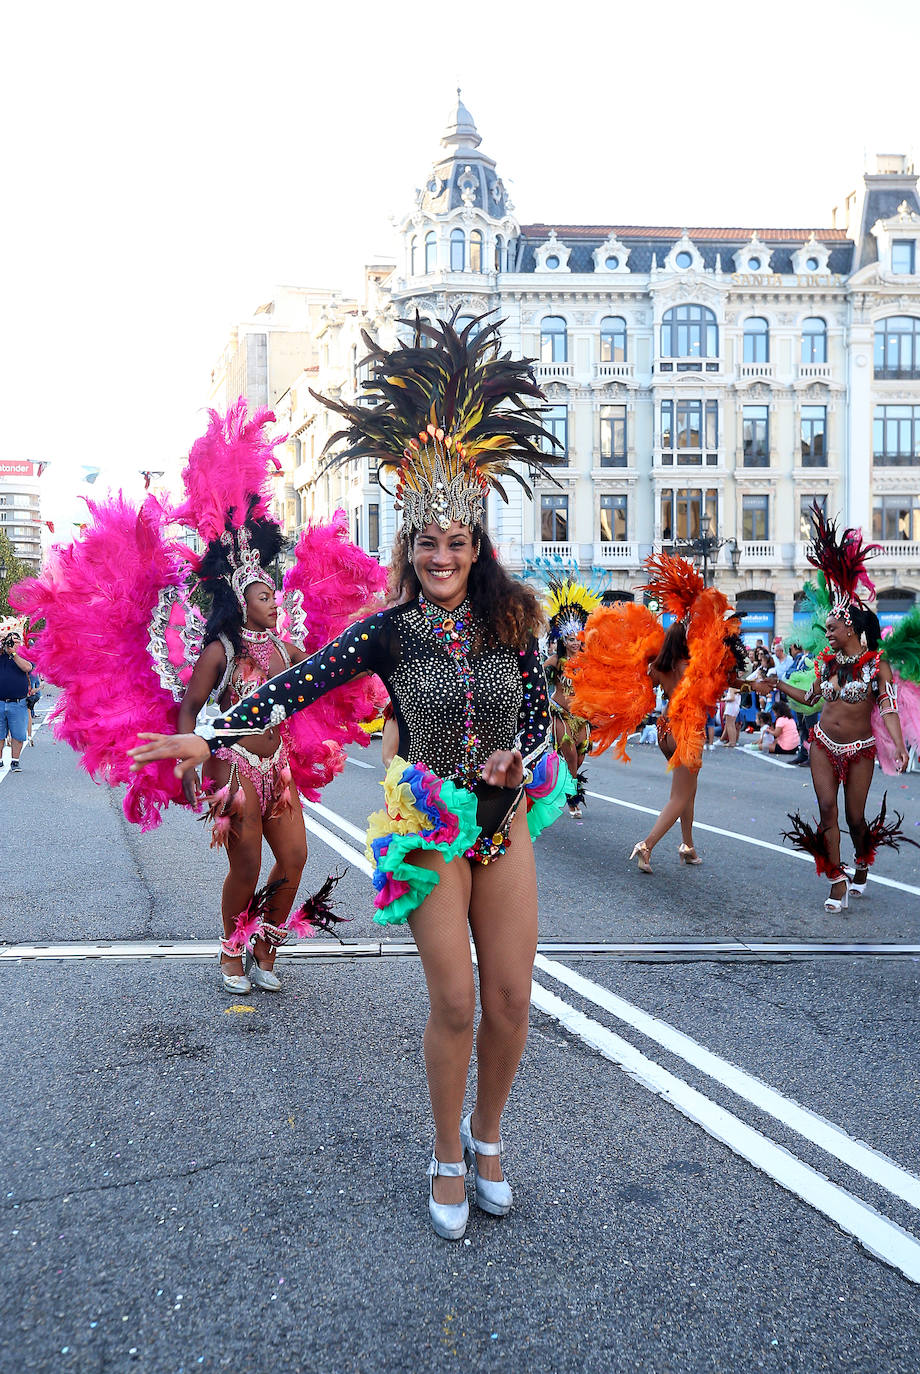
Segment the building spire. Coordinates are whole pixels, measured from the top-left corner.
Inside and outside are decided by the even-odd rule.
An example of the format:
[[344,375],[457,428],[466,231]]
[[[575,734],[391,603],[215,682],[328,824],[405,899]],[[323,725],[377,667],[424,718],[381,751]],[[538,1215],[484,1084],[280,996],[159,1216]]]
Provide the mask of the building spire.
[[450,149],[476,149],[481,142],[473,117],[461,100],[461,87],[457,86],[457,103],[449,118],[447,129],[441,139],[441,146]]

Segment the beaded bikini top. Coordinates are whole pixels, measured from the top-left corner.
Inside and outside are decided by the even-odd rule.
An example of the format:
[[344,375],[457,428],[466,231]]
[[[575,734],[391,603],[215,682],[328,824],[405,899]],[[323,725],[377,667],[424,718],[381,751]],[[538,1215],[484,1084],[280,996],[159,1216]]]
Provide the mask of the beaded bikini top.
[[850,703],[864,702],[873,692],[878,692],[878,671],[882,656],[880,651],[867,650],[863,654],[852,657],[827,650],[818,655],[815,665],[815,674],[821,697],[828,702],[840,700]]

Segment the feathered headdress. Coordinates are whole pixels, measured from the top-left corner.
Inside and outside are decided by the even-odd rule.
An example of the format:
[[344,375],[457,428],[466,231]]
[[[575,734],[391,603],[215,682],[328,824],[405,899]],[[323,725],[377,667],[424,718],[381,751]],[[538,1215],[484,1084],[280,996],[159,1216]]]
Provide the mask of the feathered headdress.
[[588,587],[571,579],[550,577],[548,585],[549,595],[546,604],[547,617],[551,636],[564,639],[577,635],[584,629],[590,614],[602,604],[601,597]]
[[207,432],[193,444],[183,476],[186,500],[174,513],[175,520],[196,529],[209,548],[209,562],[214,562],[218,542],[230,568],[221,573],[230,584],[241,608],[245,608],[245,589],[254,582],[263,582],[273,588],[274,582],[261,566],[258,531],[267,524],[275,524],[270,513],[270,464],[280,471],[280,464],[273,451],[284,436],[269,438],[265,428],[276,419],[273,412],[262,407],[249,416],[247,400],[241,396],[224,416],[211,409]]
[[681,557],[663,552],[646,558],[644,564],[650,575],[648,583],[640,588],[656,598],[662,608],[679,620],[684,620],[690,613],[696,600],[705,589],[704,579],[691,563]]
[[[882,551],[880,544],[864,544],[861,530],[847,527],[840,536],[836,521],[826,517],[816,500],[810,511],[813,528],[813,538],[806,555],[809,562],[823,573],[833,596],[829,615],[852,626],[850,611],[852,604],[863,609],[866,601],[875,597],[875,587],[866,571],[866,560]],[[867,596],[860,595],[860,587],[865,587]]]
[[539,443],[560,444],[540,422],[541,408],[526,405],[524,398],[544,399],[527,361],[500,355],[499,322],[483,325],[484,315],[472,320],[458,333],[453,319],[431,324],[415,316],[413,341],[387,353],[364,332],[374,373],[363,385],[370,403],[351,405],[312,393],[321,402],[344,417],[349,425],[329,438],[324,454],[344,439],[349,446],[330,460],[330,466],[365,457],[376,460],[379,472],[392,469],[396,476],[396,507],[402,509],[404,529],[418,531],[434,521],[445,531],[453,520],[471,527],[481,522],[485,498],[491,485],[508,501],[500,479],[511,476],[531,495],[527,481],[511,466],[511,459],[525,463],[531,475],[549,477],[548,466],[557,460],[550,450],[540,450]]

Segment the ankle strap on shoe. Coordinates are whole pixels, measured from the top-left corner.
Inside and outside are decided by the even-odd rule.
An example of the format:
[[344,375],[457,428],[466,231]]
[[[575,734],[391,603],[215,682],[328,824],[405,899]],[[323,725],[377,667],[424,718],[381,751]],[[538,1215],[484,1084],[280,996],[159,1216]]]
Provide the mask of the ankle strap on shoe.
[[476,1153],[485,1156],[501,1156],[504,1152],[504,1142],[501,1138],[495,1143],[481,1141],[474,1137],[470,1133],[470,1139]]
[[465,1161],[457,1163],[439,1161],[433,1154],[427,1170],[428,1176],[437,1176],[462,1177],[466,1175],[467,1169]]

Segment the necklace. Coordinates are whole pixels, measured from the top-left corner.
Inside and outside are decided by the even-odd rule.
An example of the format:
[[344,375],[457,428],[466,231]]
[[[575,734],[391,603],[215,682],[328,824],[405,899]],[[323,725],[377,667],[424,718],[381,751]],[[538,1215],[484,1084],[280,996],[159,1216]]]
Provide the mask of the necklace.
[[456,666],[464,698],[463,746],[465,756],[460,775],[470,784],[477,779],[476,758],[480,741],[475,729],[473,699],[474,674],[470,660],[472,637],[472,612],[468,597],[451,612],[429,601],[420,593],[418,603],[435,639],[447,653]]
[[272,656],[275,648],[274,639],[270,631],[258,631],[250,630],[244,627],[242,631],[242,638],[245,655],[254,665],[267,674],[269,670]]
[[838,664],[843,665],[849,665],[858,661],[862,656],[862,651],[854,655],[846,655],[841,651],[837,651],[834,656]]

